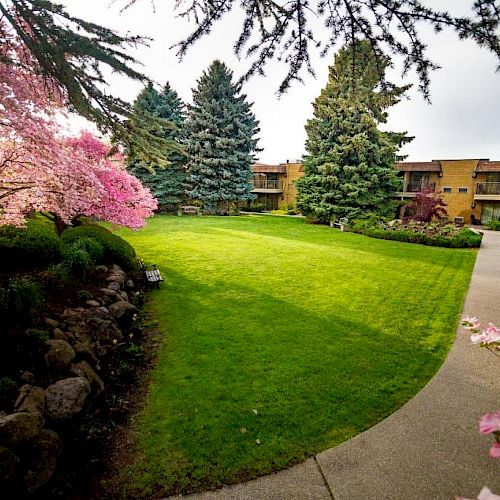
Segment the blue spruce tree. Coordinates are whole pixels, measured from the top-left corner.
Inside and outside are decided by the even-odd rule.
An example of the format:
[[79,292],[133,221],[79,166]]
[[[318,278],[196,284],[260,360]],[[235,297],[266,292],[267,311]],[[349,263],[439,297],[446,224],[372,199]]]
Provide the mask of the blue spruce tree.
[[403,158],[398,153],[401,146],[413,139],[404,132],[391,132],[379,130],[379,125],[387,121],[387,109],[398,102],[409,86],[395,86],[385,80],[385,72],[390,63],[389,59],[376,60],[369,42],[363,40],[340,49],[329,71],[328,83],[314,103],[314,116],[306,124],[307,137],[306,146],[307,154],[304,159],[305,175],[295,183],[298,189],[297,206],[308,217],[325,223],[343,217],[351,219],[364,218],[374,214],[385,216],[395,216],[397,203],[393,195],[401,188],[401,181],[393,164]]
[[193,90],[193,105],[189,107],[188,117],[186,125],[186,149],[189,154],[187,188],[186,194],[192,199],[201,202],[205,213],[226,214],[236,212],[239,204],[253,199],[251,179],[252,175],[251,166],[254,161],[254,153],[258,151],[256,135],[259,131],[258,122],[251,110],[251,104],[246,101],[246,95],[240,94],[242,85],[232,82],[232,73],[223,62],[215,60],[197,82],[197,88]]
[[[139,178],[144,185],[149,188],[153,195],[158,200],[160,212],[175,212],[184,199],[186,175],[185,169],[186,157],[175,150],[168,154],[169,165],[163,168],[145,163],[141,158],[133,154],[128,155],[128,170]],[[183,128],[185,120],[185,105],[168,83],[158,92],[150,82],[139,94],[134,103],[134,110],[139,115],[144,114],[153,116],[173,123],[176,127],[164,126],[157,126],[156,130],[151,131],[154,136],[180,143],[184,132]]]

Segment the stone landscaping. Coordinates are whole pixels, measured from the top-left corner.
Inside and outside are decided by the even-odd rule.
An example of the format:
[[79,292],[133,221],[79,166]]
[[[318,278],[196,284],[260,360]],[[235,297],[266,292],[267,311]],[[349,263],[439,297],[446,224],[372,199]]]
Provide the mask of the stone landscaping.
[[100,286],[90,299],[86,300],[84,306],[68,307],[39,318],[39,328],[44,328],[49,338],[40,342],[24,366],[18,366],[19,379],[15,381],[20,387],[12,401],[3,401],[0,416],[0,484],[3,492],[8,491],[12,498],[36,492],[51,479],[61,458],[70,462],[80,460],[78,447],[74,447],[75,435],[82,433],[80,438],[86,439],[82,425],[89,416],[105,411],[106,401],[105,393],[107,388],[115,394],[120,379],[127,375],[124,365],[124,357],[119,355],[132,346],[139,353],[139,348],[132,342],[141,330],[136,326],[139,310],[130,300],[136,300],[140,294],[133,280],[117,265],[105,266],[96,267],[95,276]]

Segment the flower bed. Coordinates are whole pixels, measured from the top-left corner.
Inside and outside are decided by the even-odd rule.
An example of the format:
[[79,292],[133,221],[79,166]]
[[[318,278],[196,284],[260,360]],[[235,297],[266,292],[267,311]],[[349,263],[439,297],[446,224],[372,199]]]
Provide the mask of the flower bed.
[[453,248],[471,248],[480,246],[482,238],[482,234],[469,228],[465,228],[448,223],[434,222],[427,223],[410,221],[406,222],[399,220],[394,220],[387,223],[383,222],[379,222],[375,224],[370,224],[363,221],[355,223],[352,228],[353,231],[370,237],[391,240],[434,246]]

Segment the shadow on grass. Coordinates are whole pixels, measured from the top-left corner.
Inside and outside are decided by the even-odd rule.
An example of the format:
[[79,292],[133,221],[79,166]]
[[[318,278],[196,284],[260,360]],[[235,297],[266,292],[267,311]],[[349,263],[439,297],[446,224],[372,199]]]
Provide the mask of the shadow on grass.
[[386,331],[367,325],[363,318],[353,318],[348,311],[335,311],[320,315],[284,299],[239,284],[217,281],[207,284],[166,268],[163,289],[154,292],[151,306],[158,316],[168,338],[154,374],[151,398],[139,425],[144,459],[133,468],[149,472],[133,480],[142,489],[160,485],[168,494],[213,488],[251,478],[288,466],[349,438],[376,423],[399,407],[421,388],[439,367],[453,334],[450,327],[438,344],[423,350],[419,340],[428,328],[416,328],[403,334],[388,335]]

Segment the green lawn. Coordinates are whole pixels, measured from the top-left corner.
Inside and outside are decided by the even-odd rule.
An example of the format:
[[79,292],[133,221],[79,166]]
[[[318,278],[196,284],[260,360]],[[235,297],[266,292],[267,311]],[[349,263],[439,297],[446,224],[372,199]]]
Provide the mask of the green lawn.
[[301,219],[260,216],[234,217],[156,217],[140,232],[120,231],[146,262],[157,262],[165,278],[161,290],[151,293],[148,308],[157,316],[166,339],[155,370],[148,404],[135,423],[139,446],[135,462],[126,473],[134,495],[186,492],[211,488],[264,474],[303,460],[317,452],[340,443],[375,424],[406,402],[432,377],[444,359],[452,341],[475,258],[475,251],[444,249],[377,240],[320,226],[308,225]]

